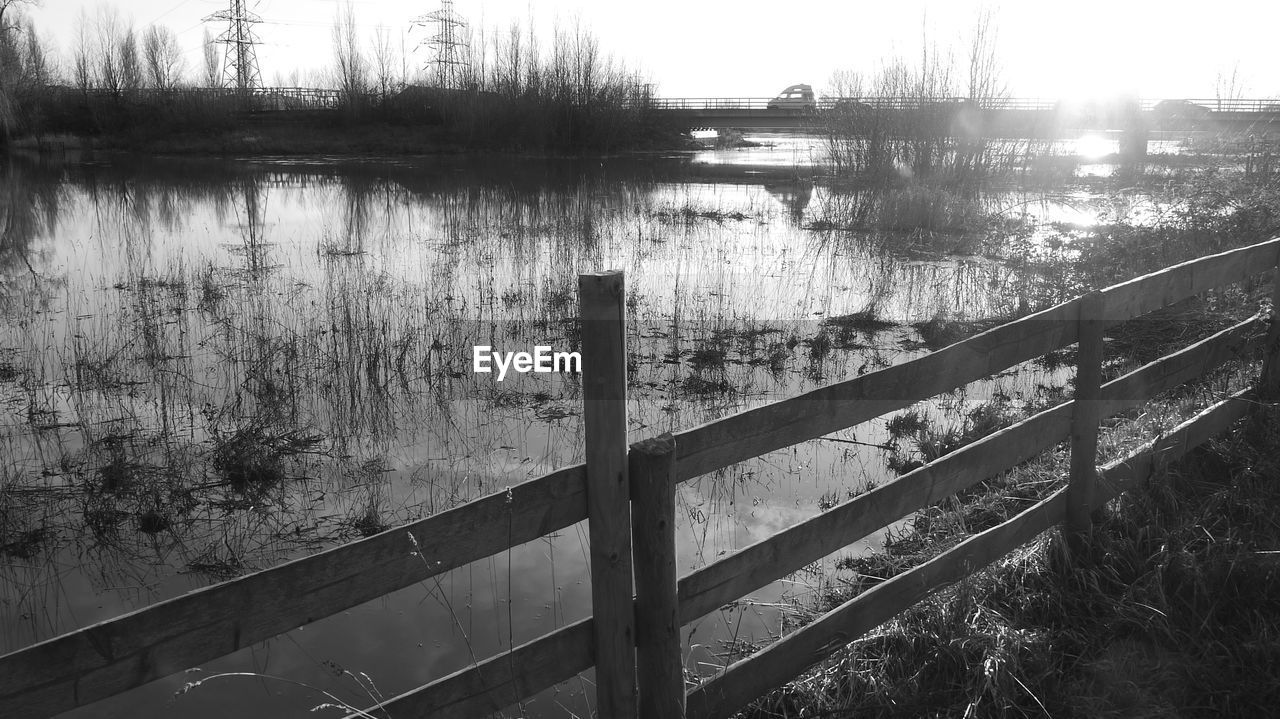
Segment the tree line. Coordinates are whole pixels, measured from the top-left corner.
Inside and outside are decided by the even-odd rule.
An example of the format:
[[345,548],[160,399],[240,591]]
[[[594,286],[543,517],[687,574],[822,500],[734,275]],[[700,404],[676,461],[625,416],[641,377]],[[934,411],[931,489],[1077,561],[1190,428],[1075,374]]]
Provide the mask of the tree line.
[[[654,138],[655,116],[645,110],[653,85],[602,50],[596,37],[578,24],[570,28],[557,26],[546,40],[532,27],[515,23],[502,30],[466,28],[461,39],[460,64],[445,77],[432,63],[413,71],[402,39],[398,48],[384,27],[365,42],[350,2],[338,10],[332,26],[332,62],[327,68],[276,76],[276,85],[319,87],[338,91],[348,118],[430,122],[448,128],[452,142],[517,149],[610,149]],[[82,135],[159,132],[182,129],[204,130],[234,126],[235,99],[223,93],[182,92],[191,88],[215,88],[223,86],[222,48],[206,27],[199,68],[190,68],[175,31],[158,23],[139,30],[111,4],[81,12],[73,27],[69,51],[61,56],[37,30],[27,11],[40,0],[0,0],[0,123],[6,143],[11,136],[63,132]]]

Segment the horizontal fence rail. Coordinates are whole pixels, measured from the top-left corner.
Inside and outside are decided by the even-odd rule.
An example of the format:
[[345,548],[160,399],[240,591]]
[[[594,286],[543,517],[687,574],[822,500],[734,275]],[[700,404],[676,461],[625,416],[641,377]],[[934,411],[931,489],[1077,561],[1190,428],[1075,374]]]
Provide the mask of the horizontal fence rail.
[[[592,667],[595,661],[592,650],[594,621],[587,618],[480,662],[475,666],[460,670],[429,684],[399,695],[366,711],[377,716],[379,712],[391,717],[429,717],[433,719],[466,719],[495,713]],[[353,712],[345,719],[355,719],[365,715]]]
[[[562,469],[405,526],[166,601],[0,656],[0,716],[44,716],[105,698],[572,525],[588,517],[591,485],[584,464]],[[677,582],[678,622],[687,623],[916,511],[1033,457],[1063,440],[1072,430],[1079,401],[1095,402],[1099,416],[1106,417],[1266,345],[1265,377],[1275,376],[1276,320],[1264,341],[1261,318],[1256,316],[1099,386],[1096,399],[1071,401],[1046,410],[690,574]],[[974,336],[914,360],[704,424],[674,435],[674,467],[645,475],[670,485],[800,442],[836,432],[962,386],[1081,340],[1079,297]],[[864,592],[814,623],[733,666],[688,694],[688,716],[722,716],[825,657],[823,652],[864,633],[936,590],[977,570],[1065,518],[1066,488],[1005,523],[973,537],[927,563]],[[597,614],[389,700],[380,708],[411,715],[462,717],[496,711],[595,665],[601,633]],[[1122,322],[1277,266],[1280,261],[1280,238],[1177,265],[1094,293],[1089,301],[1102,325]],[[1246,392],[1221,402],[1129,458],[1098,470],[1090,500],[1094,507],[1152,476],[1160,466],[1220,432],[1242,416],[1252,395]],[[637,611],[626,593],[612,598],[613,633]],[[626,701],[630,679],[613,676],[617,694]]]

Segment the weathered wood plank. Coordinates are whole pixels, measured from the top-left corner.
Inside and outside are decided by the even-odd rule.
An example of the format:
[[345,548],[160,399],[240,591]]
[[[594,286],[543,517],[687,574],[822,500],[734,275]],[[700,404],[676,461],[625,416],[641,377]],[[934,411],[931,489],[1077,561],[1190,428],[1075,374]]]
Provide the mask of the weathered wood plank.
[[[208,587],[0,656],[0,716],[46,716],[92,702],[226,654],[310,622],[571,525],[587,517],[585,466],[575,465],[419,521],[370,537],[223,583]],[[417,539],[417,551],[408,538],[407,531]]]
[[677,434],[678,457],[677,474],[682,481],[787,446],[847,428],[1003,370],[1076,341],[1076,299],[972,337],[909,362],[898,365],[727,417]]
[[622,272],[579,275],[582,335],[585,454],[587,472],[592,602],[595,636],[596,689],[598,712],[603,716],[627,719],[636,716],[637,706],[631,536],[626,403],[627,377],[625,338],[625,290]]
[[1031,458],[1065,438],[1069,432],[1072,407],[1070,402],[1043,412],[971,444],[873,490],[745,548],[683,578],[679,585],[681,622],[686,623],[836,551],[921,508],[941,500],[1007,468]]
[[683,718],[685,693],[680,627],[678,616],[675,526],[675,441],[669,433],[633,446],[630,456],[630,471],[635,559],[637,655],[637,674],[639,689],[639,714],[645,719]]
[[846,602],[810,624],[727,668],[724,672],[693,690],[687,698],[687,714],[690,719],[715,719],[731,716],[745,704],[787,681],[840,648],[940,589],[962,579],[1032,539],[1062,519],[1065,505],[1065,489],[1059,491],[1008,521],[972,537],[924,564],[888,580]]
[[[590,668],[592,664],[593,625],[588,617],[556,631],[424,686],[399,695],[367,711],[373,716],[404,717],[429,717],[433,719],[470,719],[495,713]],[[360,714],[350,714],[346,719],[357,719]]]
[[1242,280],[1251,275],[1275,267],[1280,259],[1280,237],[1269,241],[1185,262],[1102,290],[1105,298],[1102,318],[1109,324],[1125,321],[1169,305],[1219,286]]
[[1096,477],[1096,460],[1101,410],[1101,377],[1104,352],[1101,292],[1092,292],[1083,297],[1079,306],[1077,366],[1071,432],[1071,448],[1069,482],[1066,498],[1066,531],[1070,545],[1077,549],[1092,525],[1090,517]]

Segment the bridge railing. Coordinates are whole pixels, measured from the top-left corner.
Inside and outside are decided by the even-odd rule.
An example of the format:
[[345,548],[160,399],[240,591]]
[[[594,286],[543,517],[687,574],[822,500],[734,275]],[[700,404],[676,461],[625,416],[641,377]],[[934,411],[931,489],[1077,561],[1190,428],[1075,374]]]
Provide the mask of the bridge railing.
[[709,110],[732,109],[766,109],[772,98],[748,97],[720,98],[710,97],[692,98],[652,98],[649,105],[655,109],[670,110]]
[[[849,105],[859,104],[881,109],[913,110],[936,105],[973,104],[985,110],[1006,111],[1052,111],[1075,104],[1068,101],[1046,98],[1013,97],[972,99],[946,96],[851,96],[821,98],[814,102],[813,109],[824,110]],[[1138,109],[1149,112],[1159,110],[1163,103],[1194,104],[1214,112],[1245,113],[1280,113],[1280,99],[1204,98],[1180,100],[1142,99],[1136,101]],[[759,97],[686,97],[682,98],[651,98],[650,107],[663,110],[765,110],[775,98]],[[1086,105],[1105,106],[1105,102],[1086,103]]]
[[[246,98],[265,109],[332,109],[342,106],[344,94],[336,89],[305,87],[260,87],[242,91],[234,88],[137,88],[128,90],[86,89],[58,86],[57,91],[82,93],[91,96],[122,96],[152,101],[185,95]],[[881,109],[911,110],[929,106],[971,103],[985,110],[1010,111],[1051,111],[1072,103],[1051,98],[1013,97],[972,99],[945,96],[852,96],[819,98],[812,109],[823,110],[851,104],[860,104]],[[639,101],[654,109],[676,111],[767,110],[774,97],[653,97]],[[1150,99],[1136,100],[1139,110],[1154,111],[1163,103],[1190,103],[1215,112],[1280,114],[1280,98],[1195,98],[1172,100]],[[367,92],[366,100],[373,100],[377,95]],[[787,104],[783,109],[795,109],[794,105]],[[1106,105],[1099,101],[1093,105]]]
[[1156,110],[1158,105],[1163,102],[1191,103],[1215,112],[1252,113],[1280,113],[1280,99],[1272,98],[1268,99],[1224,98],[1201,98],[1170,101],[1166,100],[1143,100],[1139,102],[1143,110]]
[[[872,97],[830,97],[816,100],[813,105],[814,110],[830,109],[846,105],[860,104],[880,109],[895,109],[908,110],[937,105],[950,105],[968,102],[975,103],[984,109],[1005,110],[1051,110],[1056,106],[1054,101],[1035,98],[1001,98],[976,101],[951,97],[893,96],[876,96]],[[652,108],[664,110],[767,110],[775,98],[762,97],[750,98],[741,97],[733,98],[690,97],[686,98],[654,98],[649,101]],[[795,109],[794,105],[788,104],[779,109]]]
[[[89,98],[109,99],[130,102],[161,104],[190,98],[235,101],[245,109],[258,110],[333,109],[341,106],[345,96],[342,91],[322,88],[294,87],[266,87],[245,89],[212,87],[135,88],[113,90],[105,88],[79,88],[67,86],[52,86],[51,91],[58,94],[72,94]],[[371,100],[377,96],[373,93],[365,93],[366,99]]]

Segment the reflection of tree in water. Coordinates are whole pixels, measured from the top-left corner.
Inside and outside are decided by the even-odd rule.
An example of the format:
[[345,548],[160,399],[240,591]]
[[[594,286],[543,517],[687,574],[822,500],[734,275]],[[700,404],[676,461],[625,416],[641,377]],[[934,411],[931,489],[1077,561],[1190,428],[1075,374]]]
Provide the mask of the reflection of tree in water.
[[[328,237],[324,251],[341,254],[360,254],[366,252],[370,228],[372,207],[378,194],[385,194],[389,206],[391,189],[388,183],[379,178],[358,176],[354,177],[343,177],[340,184],[343,200],[342,224],[338,231],[339,237]],[[388,218],[390,214],[388,205]]]
[[816,223],[822,228],[900,232],[926,232],[944,234],[961,234],[982,227],[996,208],[995,199],[973,186],[913,183],[901,186],[879,187],[835,188],[823,194],[815,214]]
[[65,278],[46,277],[43,272],[54,249],[51,244],[37,242],[48,237],[56,226],[63,197],[60,174],[56,167],[24,160],[19,156],[10,156],[0,170],[0,309],[6,312],[44,308],[65,284]]
[[255,178],[245,178],[237,183],[233,195],[237,201],[231,207],[242,243],[236,250],[243,255],[247,277],[251,280],[260,280],[269,269],[268,258],[269,244],[264,237],[265,195],[264,191]]

